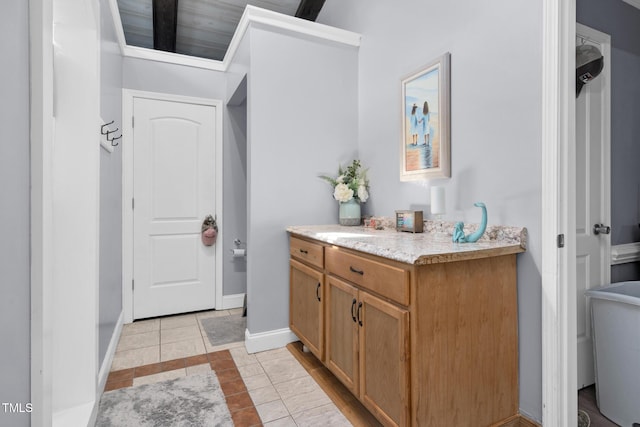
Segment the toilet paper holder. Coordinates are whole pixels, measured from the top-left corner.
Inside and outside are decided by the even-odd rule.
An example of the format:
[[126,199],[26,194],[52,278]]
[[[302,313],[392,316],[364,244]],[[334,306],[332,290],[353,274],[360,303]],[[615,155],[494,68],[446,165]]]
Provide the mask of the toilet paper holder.
[[233,258],[237,258],[246,257],[246,249],[240,247],[244,244],[243,243],[239,238],[235,238],[237,239],[234,239],[234,245],[237,247],[234,249],[230,249],[232,254]]

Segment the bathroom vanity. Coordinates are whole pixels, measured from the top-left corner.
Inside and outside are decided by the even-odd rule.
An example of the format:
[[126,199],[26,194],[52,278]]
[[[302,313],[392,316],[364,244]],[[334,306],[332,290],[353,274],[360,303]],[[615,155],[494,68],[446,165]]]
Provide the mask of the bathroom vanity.
[[426,223],[425,234],[399,233],[393,229],[376,230],[359,227],[325,226],[297,226],[286,229],[290,235],[290,328],[310,350],[385,426],[486,426],[513,421],[518,413],[518,364],[516,255],[526,249],[526,229],[493,227],[476,243],[451,243],[449,223]]

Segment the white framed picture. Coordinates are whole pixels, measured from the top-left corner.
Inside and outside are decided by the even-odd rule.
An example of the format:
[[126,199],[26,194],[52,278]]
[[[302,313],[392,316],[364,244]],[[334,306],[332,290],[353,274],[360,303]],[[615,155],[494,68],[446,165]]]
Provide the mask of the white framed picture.
[[450,53],[446,53],[402,80],[402,115],[401,164],[400,181],[422,180],[433,178],[451,177],[450,137]]

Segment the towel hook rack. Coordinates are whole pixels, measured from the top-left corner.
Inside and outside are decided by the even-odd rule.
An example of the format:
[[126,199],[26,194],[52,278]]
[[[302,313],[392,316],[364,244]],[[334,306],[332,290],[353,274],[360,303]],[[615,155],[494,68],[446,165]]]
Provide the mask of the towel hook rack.
[[117,141],[117,140],[122,138],[122,132],[119,136],[115,137],[111,135],[119,131],[119,128],[116,127],[115,130],[112,130],[108,127],[115,123],[115,120],[112,120],[111,122],[101,125],[100,131],[101,135],[105,135],[106,137],[106,141],[109,142],[112,147],[116,147],[119,143],[113,141]]
[[101,127],[101,134],[103,135],[107,135],[110,131],[108,128],[106,132],[104,131],[105,127],[109,126],[115,122],[115,120],[112,120],[111,122],[103,124]]
[[122,138],[122,133],[120,136],[109,139],[109,137],[107,134],[107,140],[112,143],[110,144],[115,147],[116,146],[118,145],[118,142],[113,143],[115,141]]

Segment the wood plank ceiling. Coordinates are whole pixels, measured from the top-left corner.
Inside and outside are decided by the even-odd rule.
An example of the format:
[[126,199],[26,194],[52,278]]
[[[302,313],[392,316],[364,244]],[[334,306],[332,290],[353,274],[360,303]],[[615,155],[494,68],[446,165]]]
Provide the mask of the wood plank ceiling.
[[254,0],[250,1],[236,0],[117,0],[126,41],[128,45],[168,51],[193,56],[217,60],[222,60],[246,5],[248,4],[292,16],[314,21],[326,0]]

